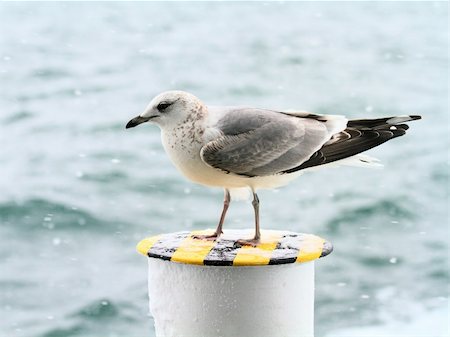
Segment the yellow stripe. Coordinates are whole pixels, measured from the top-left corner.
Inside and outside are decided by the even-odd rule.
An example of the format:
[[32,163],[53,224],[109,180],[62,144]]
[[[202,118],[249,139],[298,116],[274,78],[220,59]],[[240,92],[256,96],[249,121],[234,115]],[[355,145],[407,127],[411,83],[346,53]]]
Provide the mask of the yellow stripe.
[[190,264],[203,265],[205,257],[209,254],[210,250],[215,246],[216,242],[212,240],[207,240],[193,239],[192,235],[210,234],[213,232],[210,230],[204,230],[200,231],[193,231],[182,241],[177,249],[171,257],[171,261],[175,262],[186,263]]
[[146,256],[147,256],[148,252],[153,245],[161,238],[161,235],[157,235],[152,237],[146,238],[142,240],[137,244],[136,249],[138,252]]
[[321,238],[314,235],[309,235],[305,234],[305,238],[302,242],[300,246],[299,253],[296,261],[298,263],[311,261],[319,258],[322,253],[322,251],[325,240]]
[[281,233],[273,231],[264,231],[262,234],[261,241],[256,247],[244,246],[237,250],[237,254],[233,262],[233,266],[240,266],[267,265],[271,259],[272,253],[281,238]]

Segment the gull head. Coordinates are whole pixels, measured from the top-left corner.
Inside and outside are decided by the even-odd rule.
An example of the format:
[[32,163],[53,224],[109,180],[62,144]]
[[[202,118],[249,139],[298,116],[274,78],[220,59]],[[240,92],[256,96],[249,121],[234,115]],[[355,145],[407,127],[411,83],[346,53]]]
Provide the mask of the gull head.
[[181,91],[167,91],[156,96],[149,104],[146,108],[143,113],[129,121],[126,126],[127,129],[134,127],[145,122],[155,123],[161,128],[173,128],[191,119],[198,114],[202,115],[204,110],[204,104],[196,97],[189,93]]

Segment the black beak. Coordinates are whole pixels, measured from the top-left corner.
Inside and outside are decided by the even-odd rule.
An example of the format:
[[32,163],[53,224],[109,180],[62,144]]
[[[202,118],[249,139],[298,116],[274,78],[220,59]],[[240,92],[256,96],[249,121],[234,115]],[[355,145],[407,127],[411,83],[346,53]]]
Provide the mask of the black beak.
[[150,117],[145,117],[137,116],[129,121],[126,126],[126,129],[134,127],[142,123],[146,122],[152,118]]

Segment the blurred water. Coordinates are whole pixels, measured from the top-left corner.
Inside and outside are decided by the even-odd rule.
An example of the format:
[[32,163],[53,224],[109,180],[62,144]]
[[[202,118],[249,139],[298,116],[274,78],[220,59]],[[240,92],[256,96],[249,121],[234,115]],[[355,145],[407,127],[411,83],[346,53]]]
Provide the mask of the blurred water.
[[[382,171],[344,168],[307,175],[281,190],[261,192],[263,227],[316,233],[335,243],[335,253],[317,263],[317,336],[350,334],[351,329],[369,327],[378,336],[391,336],[393,324],[399,336],[403,327],[431,313],[433,335],[445,335],[448,310],[448,190],[449,162],[447,3],[373,3],[1,3],[0,14],[0,336],[153,336],[152,320],[147,314],[146,263],[134,250],[135,243],[149,234],[215,226],[221,207],[222,192],[189,183],[171,165],[160,144],[158,128],[146,126],[125,132],[124,123],[142,111],[153,95],[170,88],[191,91],[209,104],[246,105],[275,108],[297,108],[358,118],[412,113],[424,115],[423,121],[412,123],[408,134],[369,152],[386,164]],[[233,203],[226,227],[243,228],[252,226],[251,205],[244,203]]]

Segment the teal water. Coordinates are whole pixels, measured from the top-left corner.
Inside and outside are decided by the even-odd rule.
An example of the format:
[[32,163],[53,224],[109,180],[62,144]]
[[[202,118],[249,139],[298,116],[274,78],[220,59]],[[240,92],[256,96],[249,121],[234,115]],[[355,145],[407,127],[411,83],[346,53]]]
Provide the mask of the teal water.
[[[433,336],[445,336],[448,312],[449,164],[448,61],[447,2],[281,3],[154,3],[1,3],[0,12],[0,337],[153,336],[153,323],[148,314],[145,258],[135,253],[135,244],[146,236],[163,232],[214,227],[221,209],[222,191],[190,184],[171,165],[160,144],[158,128],[147,126],[125,131],[124,126],[130,118],[140,113],[155,94],[168,89],[180,89],[192,92],[209,104],[301,109],[319,113],[342,114],[355,118],[421,113],[423,120],[412,123],[408,134],[369,152],[384,163],[384,169],[339,168],[305,175],[284,189],[260,192],[262,227],[314,233],[329,239],[336,246],[333,254],[317,263],[316,312],[316,336],[331,336],[358,328],[371,328],[369,335],[392,336],[392,325],[400,336],[404,327],[430,317]],[[226,224],[228,228],[252,227],[251,204],[233,203]]]

